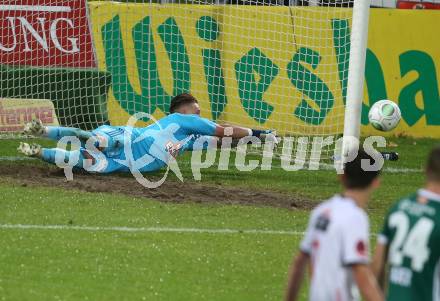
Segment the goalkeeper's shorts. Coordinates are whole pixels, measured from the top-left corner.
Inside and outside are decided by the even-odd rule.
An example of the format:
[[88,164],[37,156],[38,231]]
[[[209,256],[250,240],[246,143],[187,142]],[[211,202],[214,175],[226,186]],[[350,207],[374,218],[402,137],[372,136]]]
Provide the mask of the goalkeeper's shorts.
[[[92,152],[84,148],[79,149],[80,155],[80,161],[83,164],[78,166],[79,167],[85,169],[90,172],[102,173],[125,172],[133,172],[137,171],[142,172],[148,172],[155,171],[160,169],[167,164],[163,162],[163,161],[152,156],[150,156],[151,160],[147,161],[146,164],[134,164],[134,162],[127,162],[126,158],[126,154],[122,151],[119,156],[115,157],[109,157],[103,152]],[[136,161],[140,158],[132,158]],[[89,161],[83,161],[86,159],[92,159]],[[131,167],[134,170],[130,170]]]
[[109,158],[116,158],[120,156],[123,151],[124,143],[124,129],[120,127],[116,127],[105,125],[103,125],[92,131],[93,135],[97,138],[99,145],[95,145]]

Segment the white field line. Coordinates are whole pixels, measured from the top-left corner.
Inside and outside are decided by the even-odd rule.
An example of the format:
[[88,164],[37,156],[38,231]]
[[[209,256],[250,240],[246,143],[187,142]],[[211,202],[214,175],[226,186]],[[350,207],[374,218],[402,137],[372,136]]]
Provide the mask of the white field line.
[[[420,173],[424,171],[422,169],[406,168],[390,167],[386,167],[382,169],[383,172],[396,173]],[[334,165],[332,164],[320,163],[320,168],[324,170],[335,170]]]
[[25,161],[36,160],[36,158],[20,156],[0,156],[0,161]]
[[[422,169],[408,168],[386,167],[381,171],[389,173],[422,173],[423,171]],[[20,156],[0,156],[0,161],[19,161],[36,160],[36,158]],[[335,170],[333,165],[325,163],[320,163],[320,167],[318,170]],[[186,166],[191,166],[191,162],[178,162],[179,165]],[[271,168],[274,169],[282,169],[282,167],[277,164],[273,164]],[[308,169],[306,163],[303,168],[299,171],[307,171]],[[218,167],[218,163],[214,163],[211,167]],[[235,163],[231,162],[230,167],[234,168],[234,164]],[[259,168],[255,169],[259,171]]]
[[40,12],[71,12],[71,7],[67,6],[49,6],[29,5],[0,5],[0,11],[19,11]]
[[[422,169],[408,168],[388,167],[386,167],[382,169],[383,172],[392,173],[422,173],[423,171]],[[331,170],[335,171],[334,164],[320,163],[319,169],[315,170],[309,170],[307,164],[304,164],[304,168],[297,171],[331,171]],[[273,169],[283,169],[281,165],[275,164],[274,164],[270,167]],[[179,165],[186,166],[191,166],[191,162],[178,162]],[[194,166],[197,167],[201,167],[201,171],[202,170],[206,167],[198,165],[197,165]],[[211,167],[218,167],[218,163],[214,163]],[[235,168],[233,163],[231,162],[230,166],[234,168]],[[259,166],[254,170],[258,171],[261,166]],[[295,172],[293,171],[285,171],[288,172]],[[0,160],[1,162],[1,158],[0,156]]]
[[93,232],[151,232],[160,233],[164,232],[173,233],[197,233],[220,234],[255,234],[278,235],[291,235],[300,236],[304,235],[304,232],[298,231],[269,230],[251,229],[214,229],[192,228],[182,228],[160,227],[106,227],[84,226],[53,225],[39,225],[17,224],[0,224],[0,229],[29,230],[71,230]]

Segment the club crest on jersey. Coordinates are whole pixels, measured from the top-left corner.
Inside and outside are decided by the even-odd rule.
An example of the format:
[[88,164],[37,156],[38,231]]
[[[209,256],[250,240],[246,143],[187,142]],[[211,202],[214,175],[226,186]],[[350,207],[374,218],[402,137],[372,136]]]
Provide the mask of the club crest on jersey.
[[318,218],[315,226],[317,230],[326,231],[328,227],[330,220],[325,216],[322,216],[318,217]]
[[330,212],[328,211],[326,211],[318,217],[316,222],[315,227],[316,229],[324,232],[326,231],[330,222]]
[[179,143],[174,144],[173,142],[169,141],[166,145],[165,147],[167,152],[171,154],[170,155],[176,158],[179,153],[180,148],[181,150],[182,145],[183,144]]

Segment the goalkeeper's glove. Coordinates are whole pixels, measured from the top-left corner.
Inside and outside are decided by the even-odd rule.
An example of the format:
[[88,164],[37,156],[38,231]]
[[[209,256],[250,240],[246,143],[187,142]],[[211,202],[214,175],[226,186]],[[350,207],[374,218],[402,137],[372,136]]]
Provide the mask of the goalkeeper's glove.
[[261,138],[266,142],[271,142],[275,144],[275,145],[279,143],[281,139],[280,138],[276,136],[276,131],[274,130],[263,130],[251,129],[252,133],[252,136],[259,137],[257,138]]

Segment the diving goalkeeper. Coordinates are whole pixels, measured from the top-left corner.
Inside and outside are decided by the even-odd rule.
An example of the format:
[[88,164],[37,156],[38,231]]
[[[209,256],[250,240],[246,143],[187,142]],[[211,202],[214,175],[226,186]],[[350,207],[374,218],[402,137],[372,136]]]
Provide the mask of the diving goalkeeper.
[[[17,150],[27,156],[39,158],[48,163],[56,164],[60,157],[67,163],[72,156],[79,159],[72,167],[100,173],[125,172],[130,171],[130,167],[123,163],[127,158],[125,148],[129,143],[132,159],[137,160],[147,154],[150,159],[146,161],[144,165],[136,167],[141,172],[155,171],[168,164],[170,159],[186,151],[190,151],[196,148],[206,148],[217,144],[218,139],[226,136],[238,139],[248,136],[260,137],[264,135],[266,140],[277,143],[277,137],[269,131],[251,129],[243,127],[217,124],[207,119],[200,117],[200,109],[197,99],[190,94],[180,94],[173,98],[170,105],[170,114],[147,127],[135,127],[103,125],[92,131],[86,131],[76,128],[52,126],[44,126],[40,120],[34,120],[24,126],[24,133],[46,137],[57,141],[65,137],[77,137],[82,145],[78,150],[69,151],[59,148],[43,148],[37,144],[30,144],[21,142]],[[195,143],[202,135],[205,139],[201,147]],[[92,147],[86,143],[90,140],[94,141]]]

